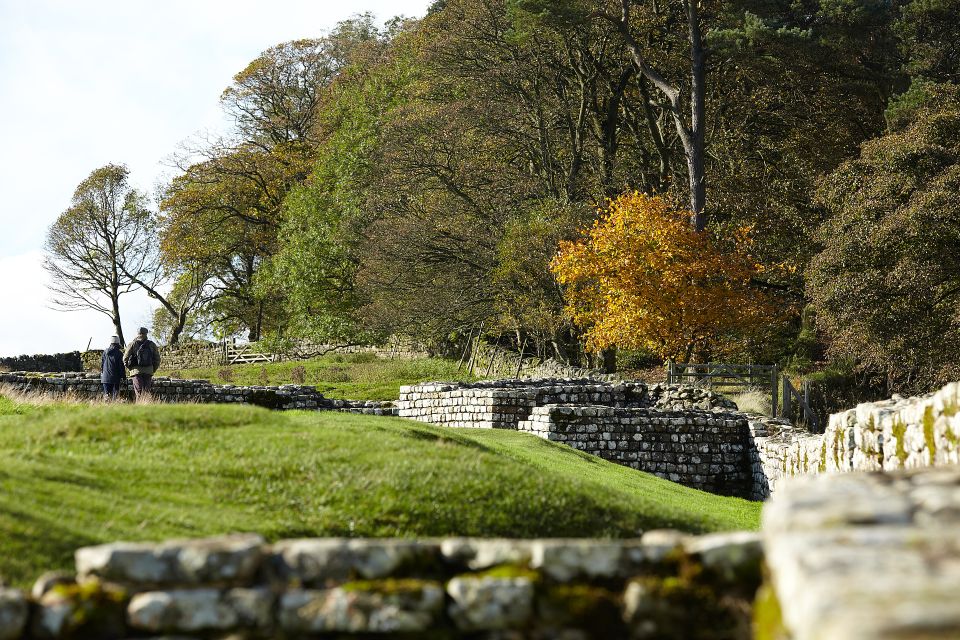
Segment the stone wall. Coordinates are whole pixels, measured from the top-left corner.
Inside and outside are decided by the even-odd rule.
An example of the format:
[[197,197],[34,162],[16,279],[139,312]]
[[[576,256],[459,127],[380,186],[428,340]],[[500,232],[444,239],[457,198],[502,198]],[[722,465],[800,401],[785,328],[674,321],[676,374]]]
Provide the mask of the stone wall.
[[886,471],[958,464],[960,460],[960,417],[957,410],[960,399],[960,383],[951,383],[935,393],[913,398],[896,397],[885,401],[859,404],[856,408],[832,415],[823,434],[811,434],[782,425],[764,429],[752,438],[755,455],[753,462],[754,474],[765,478],[771,493],[783,478],[796,475],[858,471]]
[[399,416],[440,425],[462,427],[517,429],[535,407],[553,404],[625,407],[646,407],[664,410],[693,409],[707,410],[715,408],[736,410],[734,403],[710,390],[687,386],[658,384],[648,385],[641,382],[609,382],[591,379],[510,379],[468,383],[430,383],[401,387],[399,400],[397,404]]
[[65,371],[77,372],[84,370],[80,352],[76,351],[71,353],[27,355],[0,358],[0,371],[58,372]]
[[747,451],[747,419],[743,414],[688,410],[677,411],[624,407],[583,407],[548,405],[534,408],[528,418],[519,424],[519,429],[626,466],[653,474],[690,487],[721,494],[749,497],[754,493]]
[[312,638],[442,638],[562,640],[724,640],[728,639],[857,640],[960,637],[960,539],[955,531],[960,512],[960,467],[791,478],[764,508],[762,533],[744,532],[690,536],[674,531],[650,531],[633,540],[381,539],[298,539],[268,543],[255,534],[161,543],[117,543],[81,548],[75,552],[75,571],[41,574],[29,592],[0,587],[0,640],[155,638],[199,639]]
[[[152,395],[155,401],[167,403],[198,403],[247,404],[278,410],[335,410],[376,415],[397,415],[393,402],[357,401],[326,398],[313,387],[304,385],[254,386],[215,385],[203,380],[183,380],[164,377],[155,377]],[[20,393],[35,394],[51,397],[62,397],[97,400],[103,397],[99,374],[79,373],[66,373],[41,375],[24,372],[0,373],[0,384]],[[127,381],[121,385],[121,396],[128,400],[133,400],[132,385]]]
[[[307,340],[292,340],[270,347],[263,345],[262,352],[273,355],[277,361],[296,361],[310,359],[325,355],[369,354],[383,359],[415,359],[429,357],[430,353],[418,346],[401,340],[393,339],[382,345],[340,345],[315,343]],[[162,347],[163,369],[168,371],[225,366],[225,353],[223,343],[196,341],[173,346]],[[261,348],[255,343],[251,345],[251,352],[259,352]],[[96,364],[99,368],[99,358]]]
[[853,473],[795,478],[786,481],[763,508],[763,532],[766,562],[771,580],[757,599],[758,637],[800,640],[937,639],[960,638],[960,607],[956,601],[960,588],[960,537],[956,531],[960,516],[960,467],[881,473]]
[[568,638],[572,639],[739,638],[749,622],[750,606],[759,583],[762,552],[758,533],[735,533],[692,537],[670,531],[653,531],[636,540],[485,540],[481,539],[399,540],[301,539],[267,544],[258,536],[248,534],[201,540],[147,544],[117,543],[79,549],[75,555],[76,573],[42,576],[29,593],[0,588],[0,640],[82,638],[89,640],[132,637],[233,638],[399,637],[404,638]]

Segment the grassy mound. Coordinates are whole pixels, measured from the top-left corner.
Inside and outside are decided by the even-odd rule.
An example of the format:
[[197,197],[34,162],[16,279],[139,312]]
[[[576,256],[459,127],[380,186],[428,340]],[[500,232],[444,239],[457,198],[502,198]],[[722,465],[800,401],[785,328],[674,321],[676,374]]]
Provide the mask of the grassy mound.
[[398,419],[329,413],[274,413],[250,407],[205,405],[177,406],[25,406],[0,400],[0,576],[23,586],[45,569],[70,568],[75,547],[114,540],[148,540],[254,530],[271,539],[300,536],[572,536],[627,537],[652,528],[672,527],[693,531],[757,528],[760,504],[698,492],[519,432],[438,428]]
[[177,370],[162,370],[158,374],[189,379],[204,379],[219,384],[257,385],[306,384],[314,386],[327,397],[363,400],[397,400],[400,386],[435,380],[468,380],[466,372],[457,370],[457,361],[438,358],[428,358],[409,360],[393,360],[377,358],[374,354],[347,354],[326,356],[307,361],[241,365],[223,367]]

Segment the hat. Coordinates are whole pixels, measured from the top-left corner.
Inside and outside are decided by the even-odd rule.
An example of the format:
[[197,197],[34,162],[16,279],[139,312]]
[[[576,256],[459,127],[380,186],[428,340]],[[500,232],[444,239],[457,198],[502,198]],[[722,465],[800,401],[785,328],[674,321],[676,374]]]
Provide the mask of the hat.
[[145,336],[148,334],[148,329],[144,327],[140,327],[137,334]]
[[116,344],[120,346],[121,342],[118,336],[112,336],[110,340],[110,344]]

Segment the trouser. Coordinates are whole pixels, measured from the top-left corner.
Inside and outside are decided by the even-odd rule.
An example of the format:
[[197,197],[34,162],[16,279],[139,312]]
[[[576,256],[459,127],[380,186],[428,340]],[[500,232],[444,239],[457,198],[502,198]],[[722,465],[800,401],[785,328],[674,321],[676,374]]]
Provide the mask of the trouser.
[[120,389],[121,385],[120,383],[102,383],[105,399],[116,400]]
[[147,395],[151,392],[153,374],[135,374],[132,378],[135,397],[139,400],[143,395]]

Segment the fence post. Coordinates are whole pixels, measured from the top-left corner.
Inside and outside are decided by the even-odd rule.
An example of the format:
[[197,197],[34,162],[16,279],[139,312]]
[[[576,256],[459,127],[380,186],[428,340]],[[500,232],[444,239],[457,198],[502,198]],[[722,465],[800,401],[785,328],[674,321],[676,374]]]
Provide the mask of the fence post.
[[779,376],[778,366],[773,365],[771,372],[771,383],[772,417],[776,418],[778,414],[778,398]]
[[667,361],[667,384],[674,384],[675,368],[675,364],[671,357]]
[[783,410],[782,414],[785,419],[793,420],[792,396],[791,392],[792,386],[789,380],[786,376],[782,376],[782,394]]

